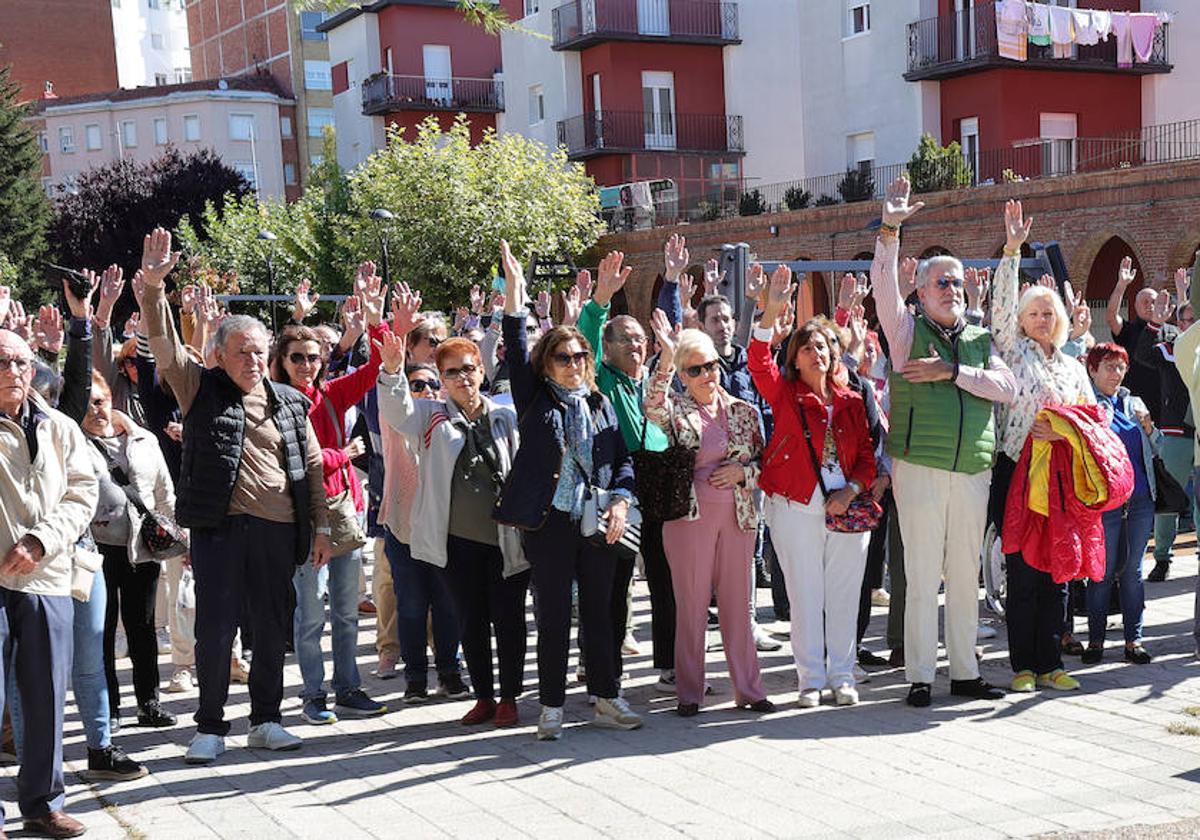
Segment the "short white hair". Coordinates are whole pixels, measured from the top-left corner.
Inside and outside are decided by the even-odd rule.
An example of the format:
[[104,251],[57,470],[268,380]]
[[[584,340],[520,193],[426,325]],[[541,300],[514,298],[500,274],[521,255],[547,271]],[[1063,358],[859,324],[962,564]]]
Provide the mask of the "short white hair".
[[223,349],[230,338],[234,335],[259,331],[265,338],[270,339],[270,334],[265,325],[259,320],[251,316],[238,314],[225,316],[219,324],[214,335],[214,346]]
[[1055,290],[1035,283],[1025,290],[1019,300],[1017,312],[1018,325],[1026,310],[1042,298],[1049,300],[1055,313],[1056,322],[1052,337],[1053,342],[1056,347],[1062,347],[1066,342],[1069,336],[1070,322],[1064,303]]
[[949,266],[957,270],[960,277],[963,272],[963,265],[958,258],[948,255],[935,255],[921,261],[918,266],[917,273],[918,286],[924,286],[931,277],[935,276],[935,269],[940,266]]
[[674,357],[674,364],[677,370],[682,370],[684,361],[694,354],[700,353],[714,357],[719,357],[712,338],[706,333],[698,329],[690,328],[681,331],[678,337]]

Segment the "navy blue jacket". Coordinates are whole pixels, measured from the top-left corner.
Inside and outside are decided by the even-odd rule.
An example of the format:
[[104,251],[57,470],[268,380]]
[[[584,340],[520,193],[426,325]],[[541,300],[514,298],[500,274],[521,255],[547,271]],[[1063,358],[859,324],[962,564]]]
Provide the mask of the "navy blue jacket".
[[[564,427],[566,408],[530,366],[525,314],[514,317],[506,314],[503,321],[503,333],[510,373],[511,391],[519,418],[520,444],[493,514],[495,521],[525,530],[540,530],[549,515],[566,448]],[[634,470],[613,407],[603,394],[595,392],[588,398],[594,428],[592,485],[607,490],[624,489],[632,499],[634,492]]]

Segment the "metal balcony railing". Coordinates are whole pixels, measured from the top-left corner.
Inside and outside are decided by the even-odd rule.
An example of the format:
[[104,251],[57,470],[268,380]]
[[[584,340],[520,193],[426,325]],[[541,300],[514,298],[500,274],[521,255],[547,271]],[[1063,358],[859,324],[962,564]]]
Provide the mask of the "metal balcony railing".
[[1169,27],[1164,25],[1156,31],[1152,54],[1148,63],[1136,62],[1130,67],[1118,68],[1116,38],[1111,36],[1105,41],[1093,46],[1074,45],[1070,57],[1055,58],[1053,47],[1028,44],[1026,62],[1000,57],[996,29],[996,3],[973,4],[967,10],[917,21],[907,26],[908,56],[906,79],[910,81],[942,79],[981,69],[999,67],[1030,67],[1038,69],[1077,70],[1141,75],[1170,72],[1171,68],[1168,57]]
[[623,153],[637,151],[672,151],[726,153],[740,153],[744,151],[742,117],[733,115],[704,115],[645,112],[600,111],[557,122],[558,143],[566,148],[570,158],[575,159],[607,153]]
[[570,0],[552,11],[554,49],[578,49],[606,40],[641,40],[689,43],[730,44],[740,43],[738,3],[719,0]]
[[394,75],[382,74],[363,81],[362,88],[362,108],[365,116],[401,110],[473,112],[496,113],[504,110],[504,86],[501,80],[465,78],[430,78],[422,76]]

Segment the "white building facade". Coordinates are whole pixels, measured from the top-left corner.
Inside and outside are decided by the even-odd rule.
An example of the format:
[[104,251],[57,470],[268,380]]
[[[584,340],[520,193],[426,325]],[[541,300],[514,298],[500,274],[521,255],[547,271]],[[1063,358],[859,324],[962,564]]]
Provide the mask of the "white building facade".
[[121,88],[132,88],[184,83],[192,81],[192,66],[189,45],[187,18],[184,0],[112,0],[112,19],[118,71],[118,83]]

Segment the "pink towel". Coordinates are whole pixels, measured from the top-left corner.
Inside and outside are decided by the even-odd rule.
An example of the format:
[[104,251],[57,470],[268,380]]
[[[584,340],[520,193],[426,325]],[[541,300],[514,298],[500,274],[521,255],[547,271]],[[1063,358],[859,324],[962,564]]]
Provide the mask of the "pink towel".
[[1131,39],[1133,51],[1138,61],[1144,63],[1149,62],[1153,51],[1154,39],[1156,31],[1161,24],[1159,17],[1156,13],[1131,13],[1130,18]]
[[1133,58],[1132,37],[1130,16],[1129,12],[1112,12],[1112,31],[1117,40],[1117,66],[1123,68],[1133,67]]

